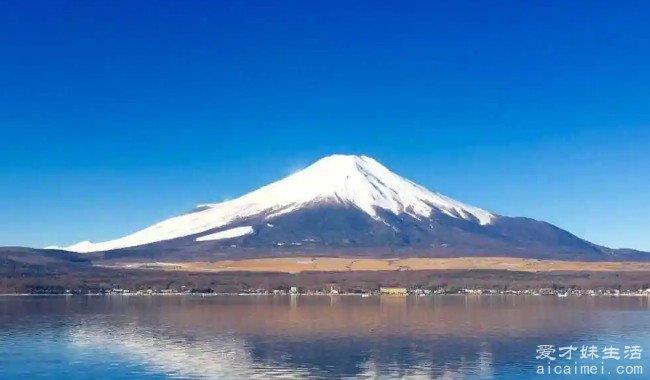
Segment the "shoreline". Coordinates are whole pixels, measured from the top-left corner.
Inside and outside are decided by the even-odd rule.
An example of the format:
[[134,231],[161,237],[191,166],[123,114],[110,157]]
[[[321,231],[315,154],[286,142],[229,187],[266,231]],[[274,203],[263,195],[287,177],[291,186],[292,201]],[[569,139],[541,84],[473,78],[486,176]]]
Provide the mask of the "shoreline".
[[98,293],[0,293],[0,297],[26,297],[39,296],[58,297],[101,296],[140,297],[163,296],[240,296],[244,297],[249,296],[286,297],[308,296],[323,297],[321,296],[334,297],[342,296],[349,297],[389,297],[393,298],[414,297],[457,296],[488,296],[518,296],[541,297],[556,297],[560,298],[569,297],[650,297],[650,289],[631,291],[633,290],[620,291],[612,289],[606,290],[595,290],[591,289],[585,290],[550,291],[546,289],[519,291],[505,291],[501,292],[490,289],[467,289],[457,292],[437,292],[431,291],[427,292],[420,289],[407,289],[407,293],[399,294],[382,293],[381,291],[375,291],[364,293],[349,293],[303,292],[293,293],[284,291],[260,292],[170,292],[148,291],[129,291]]
[[608,295],[643,292],[650,288],[650,263],[612,262],[602,263],[562,262],[515,258],[477,258],[427,259],[417,258],[395,259],[375,259],[304,257],[257,259],[233,261],[166,263],[132,263],[104,262],[102,266],[70,266],[47,271],[26,267],[0,278],[0,292],[6,294],[67,294],[154,293],[256,294],[291,293],[321,294],[326,293],[375,294],[388,287],[400,293],[449,294],[461,293],[504,294],[559,294],[576,293]]

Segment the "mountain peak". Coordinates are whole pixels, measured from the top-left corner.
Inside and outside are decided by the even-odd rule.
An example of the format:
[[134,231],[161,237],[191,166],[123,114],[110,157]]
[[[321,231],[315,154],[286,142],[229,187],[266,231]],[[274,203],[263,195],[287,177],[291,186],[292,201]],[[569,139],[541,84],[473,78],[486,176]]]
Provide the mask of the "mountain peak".
[[337,166],[339,167],[359,165],[363,165],[368,162],[372,162],[379,163],[374,159],[364,155],[340,154],[332,154],[319,159],[310,166],[319,165]]
[[394,173],[374,159],[363,155],[346,155],[336,154],[322,158],[306,168],[278,181],[235,199],[221,203],[201,205],[197,211],[171,218],[122,238],[100,243],[85,242],[67,248],[75,251],[86,252],[107,250],[128,247],[197,234],[255,217],[269,220],[299,209],[315,207],[322,204],[338,204],[359,209],[376,220],[387,224],[380,216],[379,210],[387,211],[395,215],[406,214],[418,219],[431,217],[434,212],[440,212],[452,217],[484,225],[491,223],[494,215],[484,210],[464,204],[440,194],[432,192]]
[[434,208],[450,216],[470,220],[475,220],[482,224],[489,224],[493,216],[489,212],[467,205],[437,193],[432,192],[394,173],[373,158],[361,155],[342,155],[338,154],[325,157],[299,172],[250,194],[251,196],[272,193],[279,198],[286,196],[288,204],[292,200],[299,205],[320,200],[325,200],[346,203],[357,207],[373,217],[377,217],[377,209],[387,210],[397,215],[403,213],[418,217],[429,217]]
[[370,157],[362,155],[354,155],[334,154],[321,158],[306,168],[297,173],[304,172],[305,174],[314,175],[326,174],[331,179],[334,177],[339,178],[343,178],[354,173],[372,170],[372,168],[383,168],[383,170],[388,171],[389,170],[374,159]]
[[335,153],[330,155],[322,157],[313,163],[326,162],[351,162],[358,161],[366,159],[373,159],[365,155],[345,154],[339,153]]

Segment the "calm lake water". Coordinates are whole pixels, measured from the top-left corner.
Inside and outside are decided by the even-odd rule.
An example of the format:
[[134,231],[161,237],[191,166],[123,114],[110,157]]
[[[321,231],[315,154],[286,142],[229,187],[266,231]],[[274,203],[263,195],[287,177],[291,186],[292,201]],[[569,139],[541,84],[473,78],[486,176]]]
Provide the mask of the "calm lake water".
[[[126,296],[20,297],[0,296],[0,379],[64,378],[69,379],[264,378],[274,377],[427,378],[485,378],[508,379],[535,378],[616,378],[617,365],[627,368],[643,366],[646,375],[628,375],[623,378],[650,378],[650,304],[648,298],[485,296],[377,297],[335,296]],[[552,365],[597,365],[603,373],[586,376],[536,374],[539,365],[547,366],[549,359],[537,359],[539,345],[577,346],[571,360],[558,357],[560,350],[553,353]],[[625,358],[624,346],[638,346],[644,349],[640,359]],[[582,345],[598,347],[598,358],[579,358]],[[604,359],[602,347],[620,348],[620,359]],[[627,349],[633,355],[639,350]]]

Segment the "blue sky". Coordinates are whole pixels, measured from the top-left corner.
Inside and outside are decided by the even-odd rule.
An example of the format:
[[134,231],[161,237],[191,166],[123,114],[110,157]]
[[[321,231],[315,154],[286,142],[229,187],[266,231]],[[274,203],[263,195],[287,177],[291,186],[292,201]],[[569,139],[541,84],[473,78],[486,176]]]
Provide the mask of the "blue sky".
[[0,5],[0,245],[42,246],[114,238],[191,208],[196,204],[232,198],[276,179],[331,153],[370,154],[393,170],[429,188],[497,213],[546,220],[599,244],[650,250],[650,27],[648,2],[473,1],[425,2],[264,1],[226,2],[92,2],[8,1]]

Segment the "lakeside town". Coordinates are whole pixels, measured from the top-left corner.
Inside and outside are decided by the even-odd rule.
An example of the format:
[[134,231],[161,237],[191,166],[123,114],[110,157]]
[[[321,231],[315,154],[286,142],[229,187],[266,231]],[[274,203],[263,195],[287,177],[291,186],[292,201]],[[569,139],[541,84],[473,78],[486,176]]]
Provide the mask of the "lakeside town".
[[330,285],[321,290],[315,290],[303,289],[296,286],[284,287],[270,290],[264,289],[247,289],[235,292],[216,292],[211,289],[196,289],[183,286],[179,288],[157,289],[153,288],[141,289],[134,289],[113,288],[90,292],[79,289],[42,288],[33,290],[27,295],[118,295],[139,296],[162,295],[239,295],[243,296],[250,295],[306,295],[311,296],[334,295],[359,296],[363,297],[376,296],[422,296],[445,295],[514,295],[537,296],[555,296],[560,298],[572,296],[605,296],[609,297],[632,296],[650,297],[650,288],[642,289],[601,289],[549,288],[514,290],[514,289],[507,290],[472,288],[441,287],[433,289],[429,288],[386,287],[370,290],[357,290],[342,289],[335,285]]

